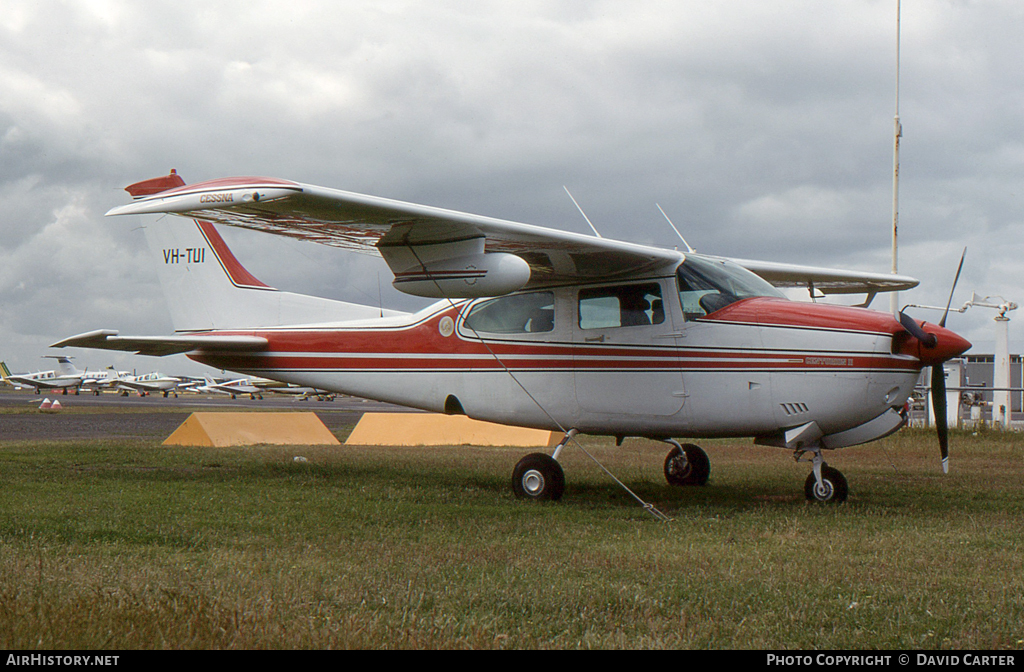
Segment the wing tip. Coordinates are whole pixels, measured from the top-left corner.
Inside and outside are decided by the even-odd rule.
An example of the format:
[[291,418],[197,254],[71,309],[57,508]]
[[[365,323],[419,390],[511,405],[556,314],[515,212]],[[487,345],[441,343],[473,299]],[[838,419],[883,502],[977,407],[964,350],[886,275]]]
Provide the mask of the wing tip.
[[135,200],[181,187],[186,185],[185,181],[178,175],[176,169],[172,168],[169,175],[152,178],[135,183],[124,188]]

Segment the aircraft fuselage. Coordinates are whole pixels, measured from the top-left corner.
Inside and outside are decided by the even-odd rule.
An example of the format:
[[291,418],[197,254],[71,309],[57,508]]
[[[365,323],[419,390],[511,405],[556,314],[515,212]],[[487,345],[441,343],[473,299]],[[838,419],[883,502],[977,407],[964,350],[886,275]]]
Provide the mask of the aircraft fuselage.
[[[368,321],[328,327],[280,328],[241,332],[267,338],[268,349],[251,353],[197,352],[189,357],[211,366],[438,412],[464,412],[475,419],[555,430],[573,427],[584,433],[653,437],[771,436],[814,420],[826,436],[856,427],[906,403],[923,366],[922,355],[901,339],[902,328],[892,315],[864,309],[794,302],[772,297],[747,298],[705,315],[680,297],[674,276],[610,284],[560,287],[493,299],[440,303],[401,322],[389,317],[376,325]],[[626,316],[633,295],[642,295],[646,307]]]

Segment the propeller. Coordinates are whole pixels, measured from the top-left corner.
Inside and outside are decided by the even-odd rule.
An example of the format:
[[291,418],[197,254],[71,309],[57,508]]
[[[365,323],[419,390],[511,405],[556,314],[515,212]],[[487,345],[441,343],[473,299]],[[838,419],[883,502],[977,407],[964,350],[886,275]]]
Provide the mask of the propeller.
[[[932,366],[932,400],[938,435],[943,472],[948,474],[948,431],[946,401],[945,374],[944,367],[940,364]],[[954,292],[961,273],[966,251],[965,247],[960,260],[944,313],[939,323],[939,327],[944,327],[948,316]]]
[[[949,454],[948,449],[948,437],[947,406],[945,376],[945,372],[941,362],[937,362],[931,366],[931,399],[936,426],[943,472],[948,473]],[[938,340],[936,335],[926,333],[918,323],[901,311],[899,315],[899,321],[904,328],[920,341],[925,348],[934,348]],[[966,253],[965,247],[958,267],[943,316],[939,322],[939,327],[944,327],[949,313],[953,295],[961,273]]]

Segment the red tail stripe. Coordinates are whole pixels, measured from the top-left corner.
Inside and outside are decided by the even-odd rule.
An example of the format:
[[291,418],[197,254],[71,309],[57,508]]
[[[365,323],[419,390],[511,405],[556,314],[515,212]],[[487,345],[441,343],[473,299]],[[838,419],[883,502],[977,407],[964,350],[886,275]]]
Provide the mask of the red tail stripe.
[[230,250],[212,223],[205,221],[195,220],[201,231],[207,240],[233,284],[240,287],[267,289],[274,289],[257,279],[243,267]]

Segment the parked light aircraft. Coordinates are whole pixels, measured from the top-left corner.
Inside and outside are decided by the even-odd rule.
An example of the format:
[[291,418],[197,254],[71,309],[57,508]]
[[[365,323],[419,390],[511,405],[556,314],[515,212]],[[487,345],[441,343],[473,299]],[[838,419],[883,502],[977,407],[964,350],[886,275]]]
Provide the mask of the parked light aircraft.
[[111,389],[120,380],[132,374],[126,371],[115,371],[112,366],[105,370],[90,372],[84,372],[81,377],[81,382],[78,389],[82,391],[90,391],[97,395],[106,389]]
[[[825,463],[822,452],[872,441],[898,430],[905,422],[903,410],[923,367],[933,366],[942,385],[941,363],[969,349],[970,343],[943,327],[864,308],[789,301],[776,287],[799,287],[826,294],[867,293],[908,290],[919,283],[910,277],[724,258],[639,245],[270,178],[225,178],[189,185],[173,173],[127,187],[135,202],[111,210],[107,215],[181,215],[146,223],[144,230],[154,251],[176,331],[172,336],[122,336],[108,329],[71,337],[54,345],[103,348],[155,355],[180,353],[209,366],[418,408],[501,423],[560,431],[566,436],[554,452],[526,455],[513,470],[513,490],[520,499],[559,499],[565,479],[557,458],[576,433],[647,437],[672,445],[663,467],[672,484],[705,484],[711,467],[703,450],[678,438],[754,437],[756,443],[786,448],[813,465],[804,487],[809,500],[843,501],[848,491],[845,476]],[[228,249],[213,223],[234,226],[380,254],[392,270],[396,289],[442,300],[413,314],[277,291],[250,275]],[[948,438],[940,422],[940,450],[945,468]],[[932,395],[944,416],[945,394]]]
[[315,398],[320,401],[333,401],[336,395],[330,391],[286,383],[280,383],[277,385],[271,385],[261,386],[264,391],[268,391],[272,393],[287,396],[291,396],[303,401]]
[[262,392],[269,392],[282,395],[295,397],[302,400],[307,400],[313,396],[321,401],[334,399],[335,395],[329,391],[321,390],[306,386],[300,386],[290,383],[259,377],[253,377],[243,382],[258,389],[256,393],[262,400]]
[[167,376],[159,372],[152,372],[147,374],[135,375],[124,375],[111,382],[127,396],[132,391],[137,392],[140,396],[154,392],[159,392],[165,397],[172,393],[177,398],[177,389],[183,380],[177,377]]
[[18,388],[33,388],[37,394],[42,390],[61,390],[66,395],[68,389],[74,389],[77,394],[85,372],[78,370],[67,356],[61,355],[47,355],[46,358],[52,358],[57,360],[58,369],[53,370],[19,374],[11,374],[5,363],[0,363],[0,370],[4,381]]
[[229,395],[233,400],[238,395],[249,395],[250,399],[262,398],[262,388],[250,383],[250,380],[245,378],[221,382],[218,382],[211,377],[206,376],[202,384],[191,386],[189,390],[199,393],[215,393]]

